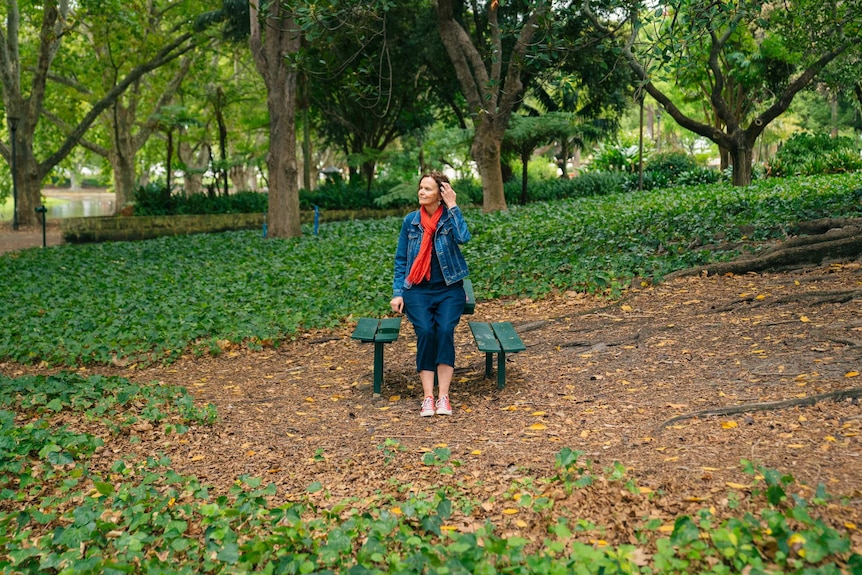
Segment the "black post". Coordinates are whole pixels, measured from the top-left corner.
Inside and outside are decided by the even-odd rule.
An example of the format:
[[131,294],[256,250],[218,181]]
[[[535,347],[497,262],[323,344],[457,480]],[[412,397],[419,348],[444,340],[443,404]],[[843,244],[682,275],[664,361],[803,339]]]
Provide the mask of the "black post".
[[42,205],[35,208],[36,212],[41,215],[42,222],[43,242],[43,248],[45,248],[47,244],[46,243],[46,223],[47,215],[46,217],[47,210],[46,206]]
[[12,229],[16,231],[19,229],[18,218],[17,193],[16,145],[16,132],[19,119],[17,117],[9,116],[7,117],[11,134],[11,167],[13,183],[13,224]]

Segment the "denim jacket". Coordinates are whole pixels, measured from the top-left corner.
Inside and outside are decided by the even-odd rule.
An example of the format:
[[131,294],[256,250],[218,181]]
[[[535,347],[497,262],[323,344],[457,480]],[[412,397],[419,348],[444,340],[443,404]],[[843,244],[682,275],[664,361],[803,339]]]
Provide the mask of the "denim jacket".
[[[450,285],[465,278],[469,274],[466,262],[458,246],[470,240],[471,236],[461,211],[457,205],[451,209],[442,204],[439,208],[444,210],[438,223],[434,240],[434,246],[446,284]],[[401,296],[404,290],[412,287],[406,280],[415,259],[418,255],[424,233],[422,228],[420,211],[416,210],[405,217],[401,229],[395,257],[393,291],[393,297]]]

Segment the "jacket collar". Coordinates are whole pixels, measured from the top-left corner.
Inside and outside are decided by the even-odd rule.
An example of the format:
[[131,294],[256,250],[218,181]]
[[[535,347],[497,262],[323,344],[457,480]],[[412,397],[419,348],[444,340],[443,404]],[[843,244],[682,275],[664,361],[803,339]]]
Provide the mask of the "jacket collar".
[[[417,226],[421,226],[421,212],[422,208],[421,207],[414,212],[413,211],[411,224]],[[440,219],[441,223],[447,216],[449,211],[445,204],[441,204],[439,209],[444,209]]]

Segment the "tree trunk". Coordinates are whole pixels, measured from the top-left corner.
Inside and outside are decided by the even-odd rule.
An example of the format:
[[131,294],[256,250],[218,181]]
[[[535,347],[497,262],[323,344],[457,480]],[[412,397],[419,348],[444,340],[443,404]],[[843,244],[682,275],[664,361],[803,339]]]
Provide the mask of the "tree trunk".
[[267,164],[269,175],[268,214],[268,233],[269,237],[286,238],[301,236],[295,125],[297,78],[296,72],[288,67],[286,57],[297,52],[300,46],[300,34],[291,15],[280,3],[269,4],[265,26],[265,33],[262,33],[259,18],[259,0],[251,0],[250,21],[251,26],[250,45],[256,66],[263,79],[267,89],[267,102],[270,118],[270,142]]
[[29,144],[33,140],[19,137],[18,136],[16,145],[17,197],[17,206],[18,222],[20,226],[30,226],[38,224],[38,220],[35,208],[41,205],[41,188],[42,178],[39,172],[38,163],[35,158],[32,148]]
[[[492,31],[491,35],[493,48],[489,51],[478,49],[469,34],[456,20],[453,0],[437,0],[438,31],[454,68],[464,95],[469,105],[475,132],[471,153],[482,180],[483,192],[483,211],[488,212],[507,210],[504,193],[500,150],[503,136],[510,117],[524,90],[521,78],[522,68],[527,47],[533,45],[533,38],[539,27],[539,22],[552,3],[540,1],[525,18],[519,36],[511,48],[508,59],[503,57],[503,44],[499,33],[498,14],[499,2],[488,2],[488,29]],[[502,76],[501,60],[506,60],[509,64],[505,77]],[[483,61],[483,54],[494,54]]]
[[753,147],[746,142],[744,143],[735,143],[729,151],[732,164],[732,184],[735,186],[747,186],[751,184],[752,176]]
[[485,213],[508,210],[505,198],[501,166],[501,149],[502,135],[501,131],[493,129],[488,119],[482,118],[476,126],[476,131],[471,149],[471,154],[476,164],[482,181],[483,193],[483,210]]
[[258,187],[254,167],[243,165],[230,167],[229,176],[235,190],[236,191],[258,191]]
[[303,168],[302,172],[303,176],[303,188],[309,191],[314,190],[316,178],[312,179],[312,166],[313,162],[312,155],[312,147],[310,129],[310,121],[307,107],[303,107],[302,112],[303,135],[302,146]]
[[183,179],[184,195],[189,196],[203,191],[203,175],[211,160],[211,152],[210,147],[207,143],[202,144],[196,154],[191,145],[185,141],[181,141],[177,149],[177,153],[185,168],[183,171]]

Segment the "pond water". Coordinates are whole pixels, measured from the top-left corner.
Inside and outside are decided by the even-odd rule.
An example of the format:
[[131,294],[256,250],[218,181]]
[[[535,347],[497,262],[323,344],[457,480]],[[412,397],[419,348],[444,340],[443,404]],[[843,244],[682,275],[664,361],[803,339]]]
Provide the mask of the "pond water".
[[[46,202],[48,220],[78,217],[113,216],[115,201],[115,194],[101,191],[90,191],[74,192],[45,190],[43,194]],[[13,201],[10,196],[4,204],[0,204],[0,221],[11,221],[13,213]]]

